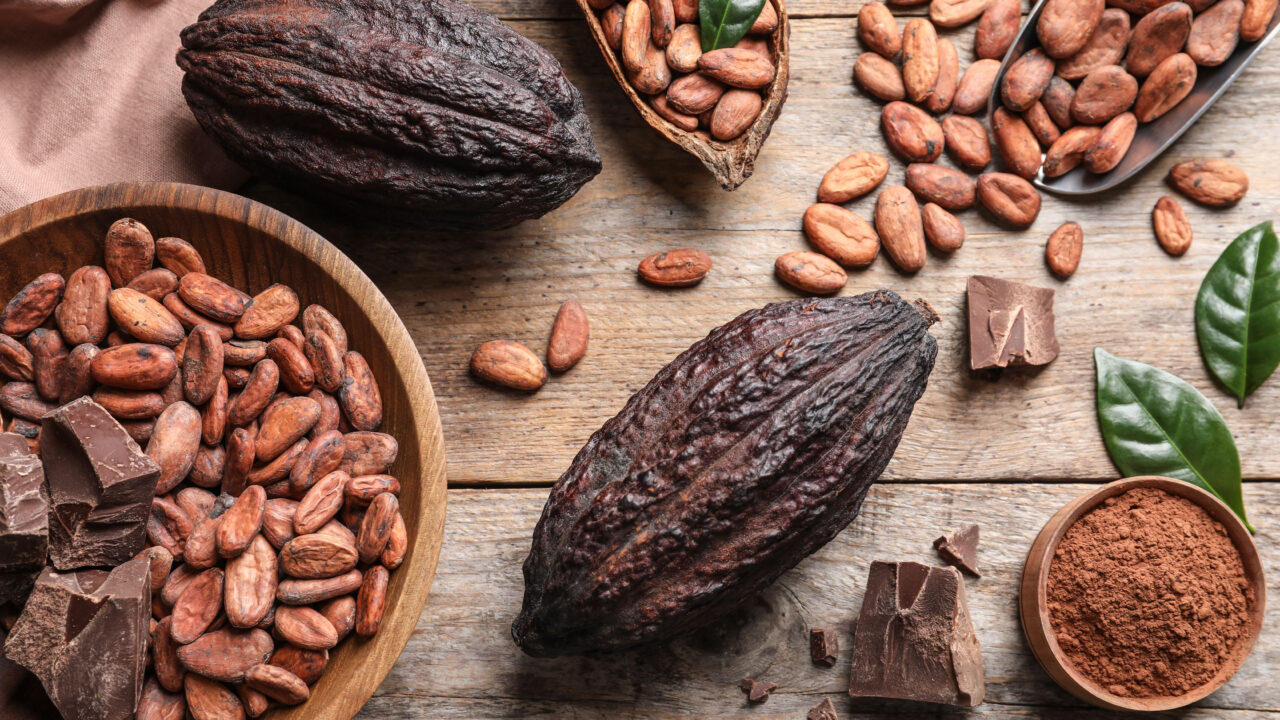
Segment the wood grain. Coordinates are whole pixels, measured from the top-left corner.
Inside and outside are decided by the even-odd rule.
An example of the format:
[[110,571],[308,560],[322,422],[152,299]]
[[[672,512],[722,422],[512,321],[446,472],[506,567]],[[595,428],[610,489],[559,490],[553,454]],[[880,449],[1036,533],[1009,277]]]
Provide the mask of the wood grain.
[[[617,87],[581,21],[518,21],[512,26],[552,50],[584,95],[605,170],[565,206],[542,219],[496,235],[431,234],[421,230],[380,227],[334,215],[274,188],[258,187],[252,193],[316,228],[351,255],[388,297],[413,333],[437,389],[449,451],[449,477],[454,485],[546,484],[555,481],[584,441],[663,365],[714,327],[752,307],[796,296],[772,277],[776,255],[807,247],[799,223],[823,173],[845,154],[860,150],[887,152],[879,130],[879,105],[851,85],[850,70],[859,49],[852,18],[797,19],[793,5],[790,98],[758,160],[756,175],[736,192],[726,193],[689,157],[646,126]],[[951,258],[933,254],[917,276],[903,276],[881,258],[867,271],[853,271],[845,295],[883,287],[929,300],[940,313],[938,363],[886,478],[937,481],[1105,479],[1118,477],[1101,442],[1094,414],[1093,347],[1162,367],[1190,381],[1221,409],[1236,437],[1248,478],[1280,477],[1272,419],[1280,405],[1280,380],[1264,384],[1242,412],[1209,378],[1197,351],[1193,321],[1194,295],[1207,269],[1231,238],[1247,227],[1273,217],[1280,204],[1280,177],[1267,147],[1274,118],[1280,115],[1280,52],[1271,47],[1172,150],[1116,193],[1084,201],[1047,197],[1035,226],[1019,233],[997,228],[977,209],[960,214],[970,237]],[[998,381],[968,373],[963,288],[969,274],[992,274],[1056,289],[1061,357],[1043,371],[1011,371]],[[583,363],[530,397],[479,386],[465,371],[471,351],[483,341],[506,336],[542,348],[559,303],[571,295],[582,301],[592,321],[592,344]],[[1230,155],[1251,176],[1251,191],[1238,207],[1220,212],[1184,203],[1197,235],[1187,256],[1172,259],[1160,250],[1150,228],[1150,210],[1167,189],[1162,177],[1178,159]],[[716,264],[706,282],[678,292],[646,287],[635,279],[635,267],[643,256],[674,247],[698,247],[712,254]],[[1044,242],[1055,227],[1073,219],[1085,228],[1082,267],[1068,282],[1056,281],[1043,265]],[[971,60],[972,27],[943,32],[958,44],[963,65]],[[903,165],[895,159],[887,183],[902,183]],[[873,196],[849,204],[870,218]]]
[[[1064,503],[1096,486],[1078,485],[874,484],[859,517],[830,544],[801,563],[740,612],[690,638],[661,647],[596,658],[531,659],[522,655],[509,637],[509,624],[518,611],[523,589],[520,568],[547,491],[540,489],[450,491],[450,521],[435,589],[405,655],[358,718],[366,720],[418,717],[447,718],[708,718],[712,717],[803,718],[807,709],[829,695],[844,718],[933,717],[1098,717],[1054,684],[1039,667],[1024,642],[1017,618],[1017,587],[1025,554],[1043,523]],[[852,633],[870,561],[880,559],[939,563],[931,547],[932,539],[967,522],[981,522],[980,579],[966,578],[968,601],[985,659],[987,703],[970,712],[928,705],[879,700],[852,701],[845,695]],[[1280,603],[1272,602],[1257,646],[1233,681],[1189,712],[1168,718],[1273,718],[1280,714],[1280,687],[1273,681],[1280,656]],[[1245,499],[1262,532],[1256,537],[1274,598],[1280,581],[1280,484],[1251,483]],[[814,625],[838,630],[843,651],[835,668],[816,667],[809,662],[806,633]],[[735,682],[747,675],[776,682],[780,687],[766,705],[749,708]]]
[[391,472],[404,481],[400,504],[411,539],[405,561],[393,575],[388,591],[387,612],[378,635],[369,641],[349,641],[334,651],[325,676],[314,688],[308,704],[264,716],[275,720],[347,720],[359,709],[397,659],[413,630],[432,583],[443,533],[445,490],[443,438],[432,389],[409,334],[384,297],[362,272],[323,238],[277,211],[235,195],[199,187],[165,183],[128,183],[75,191],[43,200],[0,218],[0,297],[8,298],[37,274],[54,271],[66,274],[82,265],[102,263],[102,240],[110,223],[122,217],[134,217],[159,236],[178,236],[191,242],[201,253],[211,274],[253,294],[278,281],[293,287],[305,305],[318,302],[332,311],[346,327],[351,347],[364,353],[382,392],[384,412],[382,430],[398,437],[400,452]]

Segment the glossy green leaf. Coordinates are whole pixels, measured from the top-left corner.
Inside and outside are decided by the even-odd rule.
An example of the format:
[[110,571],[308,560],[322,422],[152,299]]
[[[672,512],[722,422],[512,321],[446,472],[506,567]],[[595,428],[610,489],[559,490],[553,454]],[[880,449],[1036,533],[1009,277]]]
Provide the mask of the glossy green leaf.
[[1124,476],[1155,475],[1177,478],[1195,484],[1217,495],[1236,513],[1251,531],[1243,505],[1241,464],[1233,438],[1221,414],[1200,392],[1176,376],[1143,363],[1118,358],[1097,347],[1095,357],[1097,372],[1097,409],[1103,437],[1113,460]]
[[699,0],[699,19],[701,30],[701,44],[704,52],[731,47],[744,37],[751,26],[759,16],[766,0]]
[[1223,252],[1208,272],[1200,288],[1196,303],[1196,329],[1202,355],[1212,374],[1238,398],[1239,405],[1271,375],[1280,362],[1280,245],[1270,222],[1265,222],[1241,234]]

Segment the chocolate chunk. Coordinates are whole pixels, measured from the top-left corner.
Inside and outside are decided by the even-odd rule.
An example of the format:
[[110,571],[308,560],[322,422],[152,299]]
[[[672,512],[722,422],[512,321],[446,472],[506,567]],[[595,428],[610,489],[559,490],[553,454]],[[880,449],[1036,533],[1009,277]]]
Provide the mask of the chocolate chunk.
[[48,501],[44,487],[44,474],[39,458],[29,453],[26,439],[16,434],[0,433],[0,605],[9,604],[15,607],[21,607],[37,575],[45,564],[48,550]]
[[830,667],[834,665],[838,657],[839,647],[837,634],[832,631],[813,627],[810,631],[810,650],[812,662]]
[[968,611],[964,587],[959,571],[949,567],[931,567],[918,563],[877,561],[872,563],[855,634],[849,694],[854,697],[880,697],[968,706],[980,705],[984,697],[984,674],[980,649]]
[[739,684],[739,688],[747,695],[747,699],[753,703],[763,703],[767,701],[771,692],[777,688],[776,684],[766,681],[760,681],[750,678],[743,678]]
[[44,419],[40,453],[45,465],[52,508],[50,523],[50,553],[53,565],[63,571],[95,566],[116,566],[139,554],[144,544],[146,519],[150,514],[159,468],[106,410],[89,398],[82,398],[50,412]]
[[[49,699],[37,679],[23,667],[0,655],[0,718],[7,720],[45,720],[59,717],[58,712]],[[8,636],[6,631],[0,626],[0,649]]]
[[807,720],[840,720],[833,703],[828,697],[821,702],[810,709],[806,715]]
[[131,720],[142,690],[150,617],[150,556],[142,556],[110,571],[86,570],[61,574],[48,567],[41,574],[23,612],[5,643],[5,655],[31,671],[40,681],[65,720]]
[[951,533],[943,535],[934,541],[933,546],[940,556],[947,562],[959,568],[963,571],[975,577],[981,577],[981,573],[978,567],[977,559],[980,528],[977,524],[971,524]]
[[978,370],[1023,365],[1047,365],[1059,355],[1059,345],[1056,338],[1053,308],[1054,291],[987,276],[969,276],[968,281],[968,310],[971,369]]

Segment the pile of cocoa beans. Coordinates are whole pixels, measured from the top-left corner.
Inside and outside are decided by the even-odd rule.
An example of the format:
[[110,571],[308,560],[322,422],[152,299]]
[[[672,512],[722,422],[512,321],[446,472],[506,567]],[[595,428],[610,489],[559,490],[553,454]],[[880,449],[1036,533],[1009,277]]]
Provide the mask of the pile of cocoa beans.
[[[1080,166],[1093,173],[1105,173],[1116,167],[1127,153],[1139,123],[1152,122],[1178,105],[1193,91],[1198,67],[1219,66],[1231,56],[1240,41],[1251,42],[1261,39],[1276,10],[1276,0],[1195,0],[1164,3],[1153,0],[1049,0],[1036,22],[1036,36],[1040,45],[1013,60],[1002,79],[1000,94],[1002,106],[993,112],[993,132],[1004,163],[1022,177],[1031,178],[1042,170],[1046,177],[1058,177]],[[1041,147],[1047,148],[1042,162]]]
[[350,348],[343,324],[321,305],[302,310],[296,291],[278,283],[251,297],[208,274],[197,250],[183,239],[155,238],[140,222],[124,218],[111,225],[105,240],[105,267],[82,266],[65,279],[57,273],[42,274],[21,290],[0,313],[0,407],[10,418],[7,429],[24,435],[38,451],[41,416],[57,406],[88,394],[109,411],[161,468],[156,495],[146,529],[152,563],[153,623],[149,672],[137,719],[259,717],[271,703],[301,704],[327,665],[329,651],[348,635],[373,636],[382,620],[389,572],[402,564],[409,542],[398,500],[400,482],[388,474],[399,450],[396,439],[378,431],[382,418],[382,398],[364,356]]
[[632,87],[646,98],[656,113],[679,129],[727,142],[741,136],[756,120],[764,106],[762,94],[774,80],[775,74],[769,39],[780,24],[777,11],[768,0],[746,36],[733,47],[703,52],[700,35],[698,0],[632,0],[625,6],[613,0],[588,0],[597,15],[609,46],[618,54]]

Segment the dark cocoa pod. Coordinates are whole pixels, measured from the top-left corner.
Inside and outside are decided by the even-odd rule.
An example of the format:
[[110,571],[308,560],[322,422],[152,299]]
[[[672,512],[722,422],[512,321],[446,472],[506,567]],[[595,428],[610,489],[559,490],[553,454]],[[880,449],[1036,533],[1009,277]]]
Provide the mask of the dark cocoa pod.
[[529,655],[548,656],[614,650],[664,640],[697,628],[727,613],[835,536],[856,516],[868,488],[888,464],[932,368],[938,347],[926,329],[937,316],[922,303],[916,308],[886,290],[853,297],[783,302],[744,313],[690,348],[657,374],[617,415],[592,436],[554,488],[533,535],[532,549],[524,565],[525,593],[522,611],[511,627],[514,640]]
[[201,126],[232,158],[256,174],[357,212],[444,227],[499,228],[540,216],[564,203],[602,168],[580,96],[552,55],[492,16],[455,0],[422,0],[409,13],[395,0],[220,0],[183,31],[178,63],[185,72],[183,94]]

